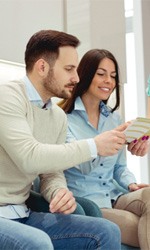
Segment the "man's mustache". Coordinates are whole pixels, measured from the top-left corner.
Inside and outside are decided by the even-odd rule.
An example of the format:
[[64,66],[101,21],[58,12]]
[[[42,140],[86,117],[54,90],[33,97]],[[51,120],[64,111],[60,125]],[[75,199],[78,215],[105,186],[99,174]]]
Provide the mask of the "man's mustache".
[[69,84],[65,85],[65,87],[75,87],[76,83],[67,83]]

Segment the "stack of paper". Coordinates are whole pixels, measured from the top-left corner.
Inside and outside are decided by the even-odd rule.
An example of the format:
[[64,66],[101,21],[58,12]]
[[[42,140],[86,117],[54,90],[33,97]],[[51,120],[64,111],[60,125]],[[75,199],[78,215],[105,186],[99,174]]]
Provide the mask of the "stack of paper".
[[127,142],[129,143],[136,139],[139,139],[144,136],[150,136],[150,118],[146,118],[138,117],[136,119],[132,121],[131,125],[129,125],[127,129],[123,132],[125,133]]

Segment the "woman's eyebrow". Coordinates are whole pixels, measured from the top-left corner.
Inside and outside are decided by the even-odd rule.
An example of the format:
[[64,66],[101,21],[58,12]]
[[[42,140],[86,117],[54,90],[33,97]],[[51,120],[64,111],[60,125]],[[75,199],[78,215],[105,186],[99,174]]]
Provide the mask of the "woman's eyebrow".
[[106,70],[100,67],[97,68],[105,71],[106,71]]
[[[99,69],[104,71],[107,72],[107,70],[103,68],[99,67],[97,70]],[[116,71],[112,71],[111,73],[116,73]]]

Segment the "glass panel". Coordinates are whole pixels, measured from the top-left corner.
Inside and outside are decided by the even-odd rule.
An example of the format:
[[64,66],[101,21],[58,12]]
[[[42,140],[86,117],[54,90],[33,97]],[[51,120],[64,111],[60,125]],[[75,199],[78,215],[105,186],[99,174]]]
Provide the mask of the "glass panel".
[[[135,45],[134,34],[132,25],[133,13],[134,15],[133,8],[133,0],[126,0],[124,1],[125,9],[126,25],[126,36],[126,53],[127,73],[127,82],[124,86],[124,97],[125,117],[125,121],[128,121],[133,119],[136,118],[138,113],[137,108],[137,92],[136,75],[135,54]],[[140,168],[140,161],[139,157],[133,156],[128,150],[127,152],[127,165],[130,170],[134,173],[138,183],[142,182],[141,181]]]
[[[127,84],[124,84],[124,90],[125,110],[125,121],[128,121],[133,119],[137,117],[137,94],[136,87],[137,89],[136,82],[136,77],[135,58],[134,39],[134,33],[130,33],[126,34],[126,50],[127,54],[126,58],[127,64]],[[139,157],[136,157],[132,155],[131,154],[128,150],[127,152],[127,165],[130,170],[134,173],[138,183],[142,182],[141,181],[140,172],[140,162]]]
[[125,17],[129,17],[133,16],[133,0],[126,0],[124,1],[125,11]]

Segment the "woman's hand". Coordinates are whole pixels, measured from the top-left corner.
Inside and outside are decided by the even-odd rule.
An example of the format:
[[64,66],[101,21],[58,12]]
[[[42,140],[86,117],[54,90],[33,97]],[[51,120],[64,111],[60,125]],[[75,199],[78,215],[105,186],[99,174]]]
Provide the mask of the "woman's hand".
[[138,140],[134,140],[133,142],[129,143],[127,148],[128,150],[129,151],[130,151],[132,155],[141,156],[141,157],[147,154],[150,148],[149,137],[147,136],[146,136],[142,137],[142,138]]
[[140,183],[142,184],[131,183],[128,187],[128,188],[130,192],[135,191],[142,188],[149,187],[150,187],[150,185],[148,184]]

